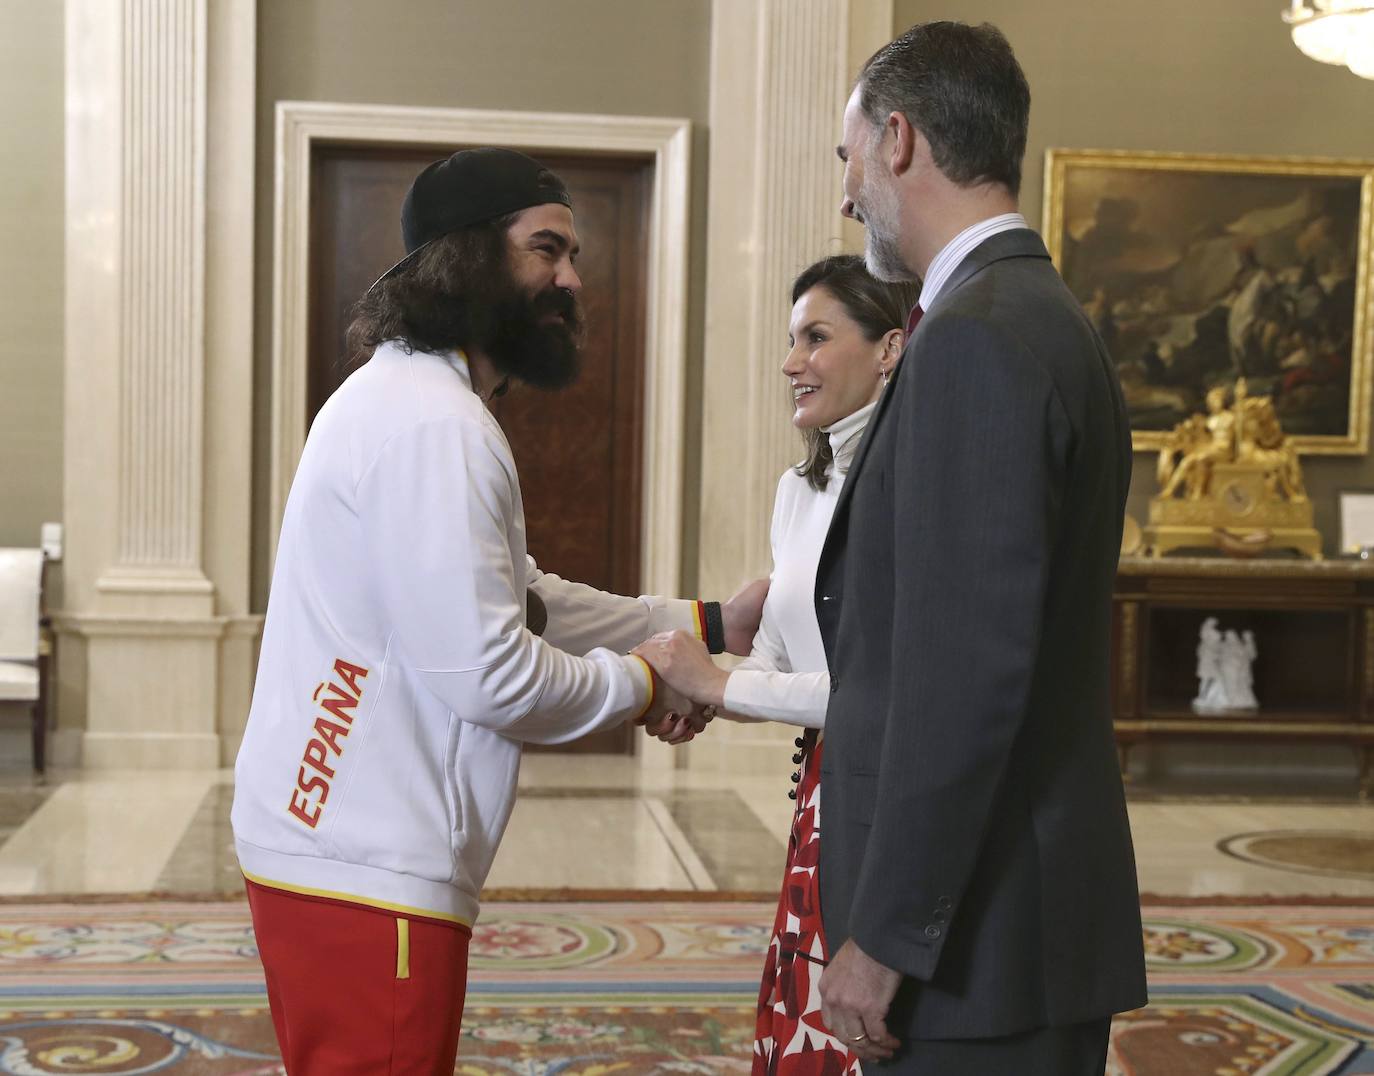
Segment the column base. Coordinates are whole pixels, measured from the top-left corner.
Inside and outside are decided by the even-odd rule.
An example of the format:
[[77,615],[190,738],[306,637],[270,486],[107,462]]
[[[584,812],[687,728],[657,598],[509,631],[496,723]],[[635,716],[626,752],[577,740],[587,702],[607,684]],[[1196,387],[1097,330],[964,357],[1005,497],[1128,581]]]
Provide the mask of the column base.
[[[92,770],[127,769],[218,768],[225,760],[221,744],[224,707],[247,708],[255,618],[206,617],[202,618],[87,615],[63,619],[84,638],[86,663],[81,677],[85,716],[81,765]],[[229,724],[235,739],[241,731],[242,716],[235,714]]]

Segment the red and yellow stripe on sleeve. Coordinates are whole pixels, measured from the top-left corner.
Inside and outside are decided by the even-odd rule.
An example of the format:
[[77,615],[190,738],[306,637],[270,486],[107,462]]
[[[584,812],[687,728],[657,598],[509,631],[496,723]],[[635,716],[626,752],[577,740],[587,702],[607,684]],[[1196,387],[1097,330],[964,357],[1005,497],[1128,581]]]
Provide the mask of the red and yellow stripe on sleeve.
[[707,626],[704,602],[699,600],[692,603],[693,620],[694,628],[697,638],[703,642],[707,641]]
[[656,675],[653,669],[645,659],[636,654],[631,654],[630,656],[639,662],[646,677],[648,685],[648,696],[647,701],[636,720],[642,719],[649,713],[653,706],[656,698]]

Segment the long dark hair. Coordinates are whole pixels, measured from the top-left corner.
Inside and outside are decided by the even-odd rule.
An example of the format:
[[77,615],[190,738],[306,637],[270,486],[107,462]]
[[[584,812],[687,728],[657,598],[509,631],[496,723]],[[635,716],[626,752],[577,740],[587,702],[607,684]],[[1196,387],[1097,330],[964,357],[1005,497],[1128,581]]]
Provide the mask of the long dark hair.
[[[903,328],[910,310],[918,300],[920,285],[914,282],[883,282],[871,275],[858,255],[844,254],[826,257],[809,266],[795,280],[792,290],[793,305],[812,288],[821,287],[840,303],[848,317],[856,323],[868,340],[876,343],[892,330]],[[804,461],[795,468],[815,490],[822,491],[828,486],[830,464],[833,459],[827,435],[817,427],[802,431],[807,453]]]
[[440,237],[420,249],[409,264],[393,276],[379,282],[354,304],[345,339],[343,370],[344,374],[367,361],[380,343],[394,339],[402,340],[410,351],[440,352],[481,343],[495,332],[493,289],[507,277],[506,234],[516,215],[512,214],[475,224]]

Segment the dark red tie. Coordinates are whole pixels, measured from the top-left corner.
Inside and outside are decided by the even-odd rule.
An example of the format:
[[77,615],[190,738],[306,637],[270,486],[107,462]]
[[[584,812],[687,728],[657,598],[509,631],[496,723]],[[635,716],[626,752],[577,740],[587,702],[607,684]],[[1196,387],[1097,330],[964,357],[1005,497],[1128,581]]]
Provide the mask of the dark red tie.
[[923,316],[924,312],[919,302],[912,307],[908,317],[905,330],[907,339],[911,337],[917,327]]

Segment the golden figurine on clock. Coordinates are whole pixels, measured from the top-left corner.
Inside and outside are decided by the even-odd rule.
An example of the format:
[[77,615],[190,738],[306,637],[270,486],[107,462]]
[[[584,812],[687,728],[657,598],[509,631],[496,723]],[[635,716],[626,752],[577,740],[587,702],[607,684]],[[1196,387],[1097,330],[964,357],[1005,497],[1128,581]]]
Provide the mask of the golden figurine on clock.
[[1297,453],[1284,435],[1270,397],[1248,395],[1245,379],[1238,379],[1231,393],[1224,387],[1213,387],[1206,396],[1208,415],[1196,414],[1177,425],[1167,436],[1156,466],[1161,493],[1152,498],[1145,540],[1157,557],[1178,548],[1215,546],[1235,555],[1253,555],[1265,549],[1291,548],[1320,560],[1322,539],[1313,526],[1313,510],[1304,485]]

